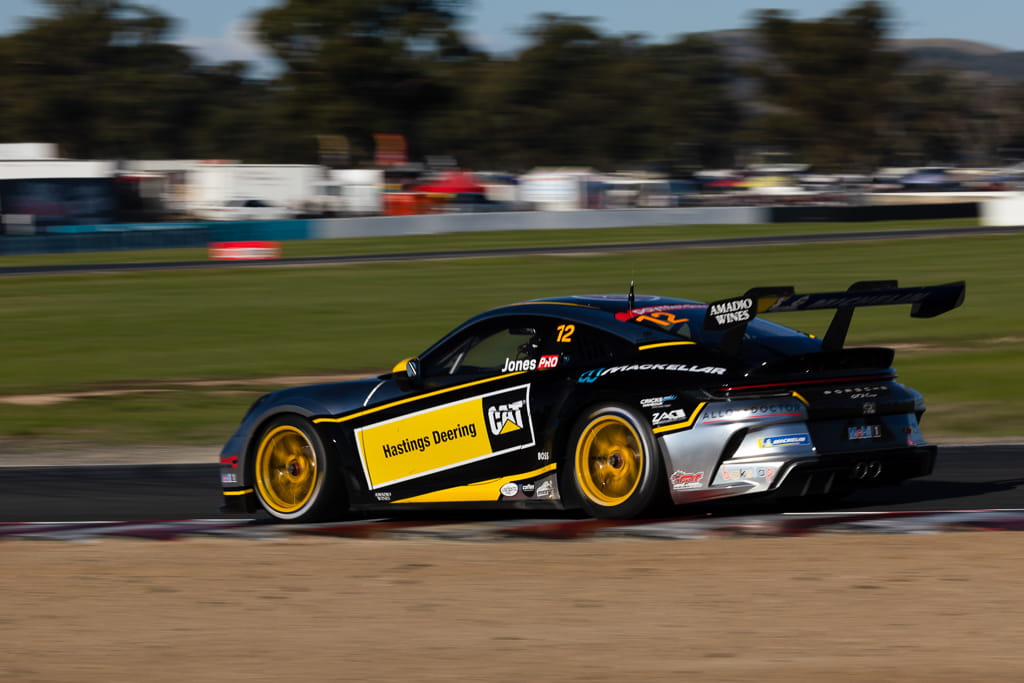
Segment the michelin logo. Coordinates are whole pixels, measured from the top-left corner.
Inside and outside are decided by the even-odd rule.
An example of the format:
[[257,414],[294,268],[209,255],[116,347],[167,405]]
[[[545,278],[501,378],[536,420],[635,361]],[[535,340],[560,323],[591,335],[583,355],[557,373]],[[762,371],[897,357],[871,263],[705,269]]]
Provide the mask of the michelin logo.
[[806,446],[810,444],[810,439],[808,434],[797,434],[769,437],[765,437],[758,439],[758,444],[759,448],[770,448],[792,446]]

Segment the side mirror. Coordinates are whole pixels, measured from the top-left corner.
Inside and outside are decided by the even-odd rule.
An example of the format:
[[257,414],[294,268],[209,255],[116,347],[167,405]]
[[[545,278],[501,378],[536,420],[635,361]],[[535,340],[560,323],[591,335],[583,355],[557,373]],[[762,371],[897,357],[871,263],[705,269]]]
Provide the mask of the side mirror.
[[414,386],[419,384],[421,379],[420,372],[420,360],[415,357],[411,357],[398,362],[392,369],[392,373],[397,380],[405,380]]

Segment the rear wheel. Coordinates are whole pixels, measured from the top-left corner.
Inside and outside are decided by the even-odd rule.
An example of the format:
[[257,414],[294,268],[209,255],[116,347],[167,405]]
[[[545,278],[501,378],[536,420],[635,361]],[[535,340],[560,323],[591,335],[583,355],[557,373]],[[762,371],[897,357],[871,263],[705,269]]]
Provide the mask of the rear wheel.
[[329,462],[323,443],[309,422],[296,414],[276,418],[267,425],[259,439],[253,462],[256,493],[263,508],[272,516],[282,520],[297,522],[323,521],[340,517],[344,509],[344,492],[336,481],[340,478],[335,463]]
[[642,416],[626,406],[606,404],[591,411],[578,422],[569,443],[573,456],[567,473],[572,477],[569,484],[578,496],[585,511],[596,518],[629,518],[645,515],[667,501],[668,492],[660,455],[651,430]]

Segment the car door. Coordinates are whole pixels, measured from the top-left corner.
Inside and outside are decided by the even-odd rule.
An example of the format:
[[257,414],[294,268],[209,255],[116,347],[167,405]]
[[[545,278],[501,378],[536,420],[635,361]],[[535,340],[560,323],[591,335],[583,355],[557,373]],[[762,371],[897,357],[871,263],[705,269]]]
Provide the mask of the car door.
[[391,503],[460,502],[499,501],[512,487],[513,479],[533,476],[540,471],[551,468],[538,441],[545,418],[542,397],[549,379],[556,379],[557,355],[542,352],[555,330],[555,322],[523,316],[510,316],[481,321],[464,329],[420,358],[420,375],[415,382],[400,378],[391,380],[395,385],[379,392],[389,397],[357,415],[350,421],[367,491],[374,501]]

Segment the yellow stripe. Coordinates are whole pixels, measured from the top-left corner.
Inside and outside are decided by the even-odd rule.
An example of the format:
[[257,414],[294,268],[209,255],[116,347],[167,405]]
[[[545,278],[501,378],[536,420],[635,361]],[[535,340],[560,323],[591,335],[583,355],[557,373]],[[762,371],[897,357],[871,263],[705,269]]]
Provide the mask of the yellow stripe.
[[251,494],[254,490],[251,488],[247,489],[234,491],[223,491],[224,496],[237,496]]
[[312,421],[315,423],[325,423],[330,422],[339,423],[408,403],[414,401],[455,391],[490,382],[523,374],[526,371],[519,371],[505,374],[438,390],[424,394],[413,396],[398,400],[355,413],[335,418],[317,418]]
[[671,342],[667,342],[655,343],[638,346],[638,350],[641,351],[655,348],[686,345],[694,345],[697,343],[693,341],[673,341]]
[[805,406],[809,407],[809,402],[802,395],[795,391],[791,392],[793,397],[802,402]]
[[512,481],[537,477],[556,468],[557,464],[553,463],[534,471],[450,488],[432,492],[408,498],[392,501],[394,503],[439,503],[497,501],[500,493],[501,486]]
[[693,411],[689,419],[683,422],[653,428],[653,433],[658,434],[679,430],[691,427],[694,422],[701,411],[707,404],[707,402],[700,402]]

